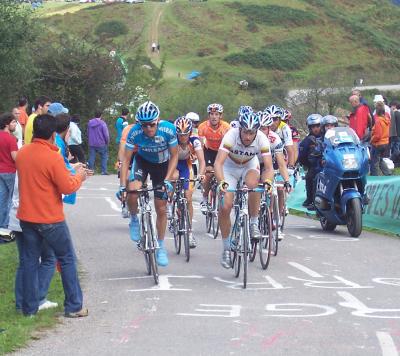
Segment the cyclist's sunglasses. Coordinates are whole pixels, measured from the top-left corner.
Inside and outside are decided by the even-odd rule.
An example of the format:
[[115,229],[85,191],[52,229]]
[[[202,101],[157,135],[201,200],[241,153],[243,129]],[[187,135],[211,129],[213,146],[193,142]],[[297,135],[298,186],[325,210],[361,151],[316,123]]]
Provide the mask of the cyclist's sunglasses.
[[141,127],[144,128],[154,128],[157,124],[157,122],[151,122],[149,123],[141,123]]
[[274,121],[278,121],[282,119],[280,118],[282,117],[276,116],[272,118],[273,120]]

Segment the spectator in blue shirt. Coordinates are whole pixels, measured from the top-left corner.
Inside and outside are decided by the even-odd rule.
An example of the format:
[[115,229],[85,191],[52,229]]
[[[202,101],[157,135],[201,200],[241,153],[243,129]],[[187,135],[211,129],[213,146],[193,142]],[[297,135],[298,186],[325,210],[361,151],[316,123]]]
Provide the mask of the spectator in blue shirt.
[[116,144],[119,146],[123,129],[128,125],[128,120],[127,118],[129,114],[129,110],[127,108],[123,108],[121,112],[121,114],[116,120],[115,124],[115,128],[117,132],[116,140]]

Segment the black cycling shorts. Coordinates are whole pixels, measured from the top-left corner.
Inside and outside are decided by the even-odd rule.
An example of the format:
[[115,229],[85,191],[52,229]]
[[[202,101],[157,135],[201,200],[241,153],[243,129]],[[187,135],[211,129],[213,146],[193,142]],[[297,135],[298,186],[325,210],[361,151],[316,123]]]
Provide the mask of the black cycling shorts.
[[205,147],[204,148],[204,156],[205,158],[206,166],[214,166],[214,164],[218,151],[212,150]]
[[[137,180],[143,183],[147,180],[147,176],[149,175],[152,182],[153,187],[159,186],[163,185],[168,169],[168,161],[161,163],[153,163],[146,160],[138,154],[136,154],[132,167],[129,181]],[[160,190],[156,190],[154,193],[155,198],[167,200],[167,195],[164,189],[161,188]]]

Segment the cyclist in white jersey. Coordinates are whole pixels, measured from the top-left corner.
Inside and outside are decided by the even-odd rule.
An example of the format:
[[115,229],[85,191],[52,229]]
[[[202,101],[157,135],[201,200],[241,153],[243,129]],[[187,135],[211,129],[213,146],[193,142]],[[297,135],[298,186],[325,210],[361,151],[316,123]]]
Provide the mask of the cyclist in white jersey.
[[[260,151],[265,169],[262,176],[262,181],[265,183],[266,189],[270,190],[272,182],[273,174],[272,160],[268,138],[259,129],[259,122],[257,117],[253,112],[242,115],[239,119],[240,128],[231,128],[225,135],[222,140],[214,165],[215,175],[219,183],[219,189],[224,192],[224,203],[220,208],[219,217],[223,246],[223,252],[221,260],[221,265],[225,268],[231,268],[230,247],[230,242],[229,235],[231,227],[230,214],[233,204],[233,193],[226,192],[227,186],[235,189],[241,177],[249,189],[257,187],[260,177],[260,170],[257,155]],[[260,193],[249,193],[250,232],[251,238],[260,238],[260,233],[258,226],[258,218],[260,202]]]
[[292,138],[292,132],[290,128],[282,119],[285,115],[284,110],[276,105],[272,105],[263,110],[272,117],[273,121],[271,128],[275,133],[279,135],[287,152],[288,167],[290,168],[294,167],[295,161],[295,150]]

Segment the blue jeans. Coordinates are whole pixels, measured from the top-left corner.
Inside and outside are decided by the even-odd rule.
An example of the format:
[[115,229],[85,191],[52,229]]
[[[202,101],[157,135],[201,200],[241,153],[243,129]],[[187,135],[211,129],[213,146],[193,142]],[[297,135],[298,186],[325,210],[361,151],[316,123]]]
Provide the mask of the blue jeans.
[[400,162],[400,137],[391,137],[391,159],[395,162]]
[[[55,271],[56,259],[54,252],[48,244],[44,240],[40,257],[39,276],[38,275],[39,284],[39,305],[43,304],[47,299],[48,290],[53,276]],[[15,286],[15,290],[16,310],[22,310],[23,296],[23,275],[24,261],[23,238],[23,232],[15,232],[19,258],[19,264],[16,273]]]
[[98,147],[90,146],[89,149],[89,162],[88,160],[89,165],[89,169],[94,170],[95,167],[96,153],[99,153],[101,157],[101,170],[103,174],[108,172],[107,171],[108,151],[108,147],[106,146]]
[[70,233],[65,221],[59,223],[49,224],[39,224],[20,221],[23,234],[23,297],[22,310],[25,315],[35,314],[38,310],[40,295],[39,268],[39,259],[41,255],[44,241],[54,250],[55,255],[61,266],[61,275],[65,298],[64,303],[64,307],[65,313],[77,312],[82,309],[83,298],[78,277],[76,259]]
[[0,228],[7,228],[9,220],[9,214],[11,206],[15,180],[16,173],[0,173]]

